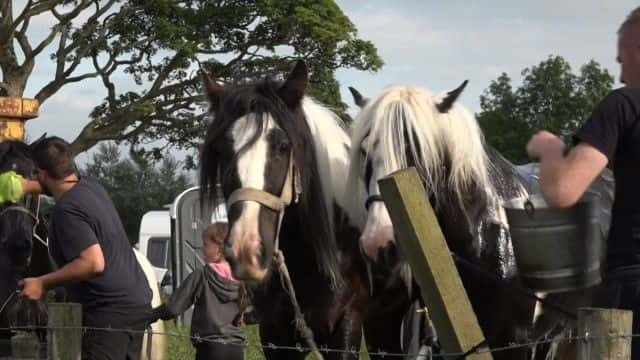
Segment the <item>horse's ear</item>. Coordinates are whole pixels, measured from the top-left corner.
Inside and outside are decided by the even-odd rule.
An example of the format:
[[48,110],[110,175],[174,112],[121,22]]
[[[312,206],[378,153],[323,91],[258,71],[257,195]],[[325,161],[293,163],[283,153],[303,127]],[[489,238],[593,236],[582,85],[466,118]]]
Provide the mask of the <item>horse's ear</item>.
[[29,149],[32,150],[34,149],[36,145],[45,139],[47,135],[46,131],[43,135],[42,135],[37,139],[29,144]]
[[221,100],[221,96],[223,91],[223,87],[210,77],[205,70],[201,69],[200,72],[203,82],[207,96],[211,105],[211,111],[216,112],[220,108]]
[[289,74],[280,89],[279,94],[282,99],[289,108],[296,108],[300,103],[304,95],[308,80],[308,69],[306,63],[301,60],[297,61],[293,70]]
[[359,91],[352,87],[348,87],[353,97],[354,102],[358,107],[363,108],[364,108],[369,100],[369,99],[363,97],[361,93]]
[[468,83],[468,80],[465,80],[460,86],[453,90],[447,93],[446,97],[440,103],[436,105],[440,113],[447,113],[451,108]]

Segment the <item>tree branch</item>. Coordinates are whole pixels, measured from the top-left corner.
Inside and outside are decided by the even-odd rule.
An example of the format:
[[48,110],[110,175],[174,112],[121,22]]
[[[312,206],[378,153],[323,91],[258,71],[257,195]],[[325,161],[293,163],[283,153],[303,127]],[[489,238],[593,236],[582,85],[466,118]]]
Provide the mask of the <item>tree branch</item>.
[[54,39],[56,35],[60,32],[60,27],[64,25],[57,24],[53,28],[49,34],[41,43],[37,45],[35,49],[31,50],[28,54],[25,54],[25,59],[22,66],[24,66],[28,64],[33,61],[35,57],[41,53]]
[[176,67],[182,59],[182,57],[178,51],[162,70],[158,75],[151,87],[148,93],[150,96],[154,96],[155,92],[160,88],[162,84]]
[[10,30],[12,22],[13,17],[13,13],[12,0],[0,0],[0,14],[2,14],[0,25],[0,36],[3,35],[5,36],[0,37],[0,44],[4,45],[10,43],[12,32],[8,30]]
[[[104,85],[107,90],[107,99],[109,106],[110,111],[115,111],[116,101],[115,90],[115,86],[110,80],[108,74],[104,72],[104,68],[101,68],[98,63],[96,54],[92,54],[92,62],[94,67],[98,73],[100,73],[101,78]],[[112,55],[110,53],[110,58],[106,66],[110,66],[108,64],[114,60]]]
[[[46,0],[40,1],[34,4],[33,0],[29,0],[27,4],[19,16],[13,22],[13,24],[10,29],[11,33],[15,32],[22,22],[28,20],[32,17],[43,13],[55,8],[55,7],[63,2],[63,0]],[[26,30],[26,26],[24,29]]]

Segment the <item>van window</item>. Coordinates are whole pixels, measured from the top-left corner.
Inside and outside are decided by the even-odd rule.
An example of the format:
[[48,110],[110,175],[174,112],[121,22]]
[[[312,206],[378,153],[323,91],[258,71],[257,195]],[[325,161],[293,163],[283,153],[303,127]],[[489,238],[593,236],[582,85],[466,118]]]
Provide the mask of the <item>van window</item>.
[[151,237],[148,242],[147,256],[152,265],[156,267],[168,269],[169,267],[169,243],[170,237]]

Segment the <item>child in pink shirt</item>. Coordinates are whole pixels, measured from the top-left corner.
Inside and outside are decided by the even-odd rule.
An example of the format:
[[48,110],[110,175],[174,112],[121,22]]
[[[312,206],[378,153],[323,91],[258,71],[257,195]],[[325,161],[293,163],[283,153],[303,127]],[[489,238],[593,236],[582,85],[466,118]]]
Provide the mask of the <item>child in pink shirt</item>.
[[213,360],[218,359],[235,360],[243,359],[243,345],[245,337],[242,325],[242,315],[247,306],[246,293],[243,285],[233,277],[230,267],[223,255],[223,243],[228,230],[227,223],[217,222],[207,227],[202,234],[203,245],[202,250],[204,258],[207,263],[204,267],[193,271],[164,305],[154,309],[154,317],[165,320],[173,318],[187,310],[190,306],[194,305],[191,327],[191,335],[204,340],[192,342],[196,350],[196,360],[203,359]]

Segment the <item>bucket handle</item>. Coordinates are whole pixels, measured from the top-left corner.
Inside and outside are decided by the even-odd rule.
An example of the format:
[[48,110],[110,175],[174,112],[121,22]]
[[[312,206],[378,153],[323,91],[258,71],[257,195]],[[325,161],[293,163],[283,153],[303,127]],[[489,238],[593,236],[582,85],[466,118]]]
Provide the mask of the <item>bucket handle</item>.
[[535,207],[532,201],[528,198],[527,199],[524,204],[524,209],[527,214],[527,215],[532,216],[535,214]]

